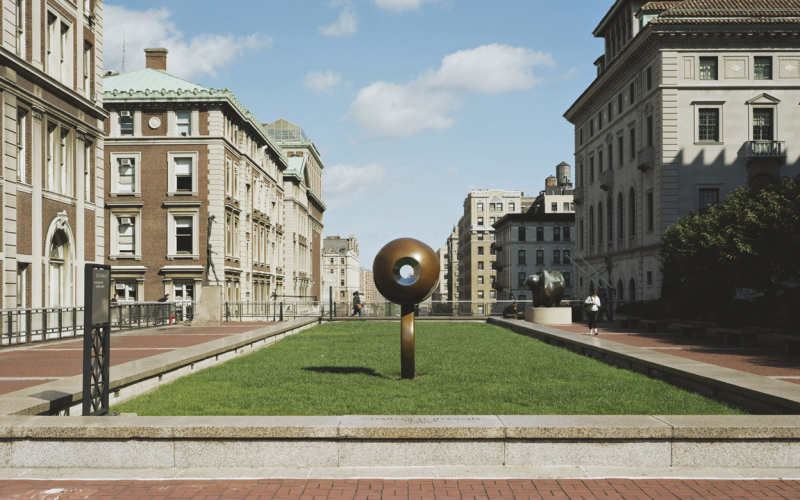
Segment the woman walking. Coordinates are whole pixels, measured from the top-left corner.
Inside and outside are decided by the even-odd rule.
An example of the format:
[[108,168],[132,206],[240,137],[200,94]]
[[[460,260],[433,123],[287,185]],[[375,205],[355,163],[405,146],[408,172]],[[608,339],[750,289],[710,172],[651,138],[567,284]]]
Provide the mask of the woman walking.
[[591,296],[587,297],[584,303],[584,307],[588,314],[588,316],[590,335],[597,335],[597,317],[601,304],[597,291],[593,291]]

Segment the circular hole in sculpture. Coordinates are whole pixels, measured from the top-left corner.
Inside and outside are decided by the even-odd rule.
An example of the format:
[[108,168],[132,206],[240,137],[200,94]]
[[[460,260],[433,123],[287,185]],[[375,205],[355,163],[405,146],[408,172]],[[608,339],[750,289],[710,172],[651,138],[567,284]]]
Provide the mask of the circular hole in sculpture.
[[421,269],[418,262],[414,259],[410,257],[405,257],[398,260],[394,265],[392,271],[392,275],[397,283],[404,286],[410,286],[417,282],[421,274]]

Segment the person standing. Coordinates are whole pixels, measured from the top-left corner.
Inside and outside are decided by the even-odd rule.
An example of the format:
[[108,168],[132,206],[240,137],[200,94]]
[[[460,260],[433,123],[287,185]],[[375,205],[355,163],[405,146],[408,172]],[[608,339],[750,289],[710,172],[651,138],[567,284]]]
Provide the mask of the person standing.
[[350,316],[354,316],[358,315],[360,318],[362,315],[362,309],[363,305],[361,304],[361,300],[358,292],[357,291],[353,293],[353,314]]
[[601,304],[597,291],[593,291],[591,296],[587,297],[584,303],[584,307],[587,312],[588,316],[590,335],[597,335],[597,317]]

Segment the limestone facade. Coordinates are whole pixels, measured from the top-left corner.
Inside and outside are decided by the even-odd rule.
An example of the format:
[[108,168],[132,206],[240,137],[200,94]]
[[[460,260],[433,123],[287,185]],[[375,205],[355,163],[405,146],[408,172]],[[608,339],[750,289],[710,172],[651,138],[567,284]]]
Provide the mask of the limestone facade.
[[332,292],[333,301],[351,301],[354,292],[364,292],[360,290],[361,278],[358,244],[355,237],[351,235],[345,238],[337,236],[326,236],[323,241],[323,300],[327,303]]

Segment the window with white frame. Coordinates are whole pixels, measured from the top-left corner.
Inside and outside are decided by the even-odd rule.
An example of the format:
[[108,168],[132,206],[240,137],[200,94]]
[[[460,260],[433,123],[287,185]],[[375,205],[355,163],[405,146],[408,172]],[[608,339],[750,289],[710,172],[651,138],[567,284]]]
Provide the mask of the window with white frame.
[[229,199],[232,195],[233,173],[233,168],[231,159],[226,157],[226,173],[225,180],[226,194]]
[[47,126],[47,142],[46,149],[47,153],[46,174],[45,184],[47,189],[51,191],[55,190],[55,181],[57,156],[56,137],[58,126],[50,122]]
[[134,136],[134,127],[133,114],[131,111],[123,110],[118,112],[118,116],[119,132],[121,136]]
[[84,144],[84,200],[90,203],[94,203],[92,192],[92,144],[87,141]]
[[110,256],[112,260],[129,258],[139,260],[141,259],[141,241],[140,214],[137,210],[116,209],[111,212],[110,222],[110,233],[111,239],[109,248]]
[[136,252],[136,230],[135,217],[128,215],[124,215],[116,217],[117,225],[117,233],[118,237],[117,244],[117,255],[126,255],[133,256]]
[[83,61],[83,82],[84,94],[87,99],[91,98],[92,89],[91,82],[91,72],[93,68],[92,45],[87,42],[84,42]]
[[515,204],[514,202],[510,202],[509,205],[509,211],[511,212],[515,212]]
[[47,156],[45,185],[47,190],[70,196],[72,195],[72,188],[73,164],[72,157],[74,137],[71,130],[58,124],[50,122],[47,126],[48,131],[46,148]]
[[772,56],[754,56],[754,79],[759,80],[772,80]]
[[57,32],[58,26],[58,18],[52,12],[48,11],[47,14],[47,25],[45,45],[46,47],[46,55],[47,73],[54,78],[58,77],[56,61],[57,54],[58,40],[59,36]]
[[195,152],[168,152],[169,178],[169,191],[170,195],[180,194],[189,195],[197,195],[198,191],[197,166],[198,160],[198,154]]
[[20,58],[25,59],[26,55],[25,16],[25,0],[15,0],[16,14],[15,18],[16,24],[15,28],[16,34],[16,53]]
[[27,165],[26,134],[27,120],[27,111],[18,107],[17,126],[17,182],[26,183]]
[[73,136],[70,129],[62,126],[60,131],[59,156],[59,187],[58,192],[67,195],[72,195],[72,181],[71,183],[73,168]]
[[69,63],[71,59],[69,54],[71,47],[71,34],[70,25],[63,22],[60,23],[60,52],[60,58],[59,62],[60,70],[60,81],[63,83],[71,86],[71,76],[70,65]]
[[171,211],[168,220],[169,225],[168,232],[170,236],[168,252],[171,258],[178,258],[191,257],[197,259],[198,255],[199,244],[197,227],[198,215],[197,211]]
[[718,57],[699,57],[699,63],[700,66],[699,71],[699,76],[700,80],[718,80]]
[[698,142],[720,142],[720,114],[718,108],[700,108],[698,111]]
[[115,284],[115,293],[117,294],[117,298],[118,302],[136,302],[137,298],[137,283],[133,281],[122,281],[124,282],[117,281]]
[[176,111],[177,127],[177,131],[178,135],[183,136],[191,136],[191,111]]

